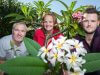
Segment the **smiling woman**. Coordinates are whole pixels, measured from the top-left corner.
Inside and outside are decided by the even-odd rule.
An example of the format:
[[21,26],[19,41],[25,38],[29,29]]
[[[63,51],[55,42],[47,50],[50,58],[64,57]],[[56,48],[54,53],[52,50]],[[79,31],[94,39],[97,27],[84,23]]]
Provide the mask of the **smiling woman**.
[[[37,29],[34,34],[33,36],[33,40],[34,40],[40,44],[41,46],[48,45],[51,41],[51,39],[52,37],[47,40],[46,39],[50,36],[51,36],[56,33],[59,32],[59,29],[57,25],[57,20],[55,14],[51,12],[48,12],[50,13],[46,13],[43,17],[43,20],[41,24],[42,26],[42,28]],[[58,37],[64,34],[60,33],[55,36],[53,37],[56,39],[60,38]],[[46,40],[46,41],[45,42],[45,40]],[[46,44],[45,45],[45,43],[46,43]]]

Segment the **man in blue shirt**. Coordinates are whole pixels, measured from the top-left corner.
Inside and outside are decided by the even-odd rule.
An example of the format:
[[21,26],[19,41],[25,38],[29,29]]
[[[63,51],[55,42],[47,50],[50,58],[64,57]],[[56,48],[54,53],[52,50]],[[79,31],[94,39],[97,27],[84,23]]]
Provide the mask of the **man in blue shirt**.
[[16,22],[13,26],[12,30],[12,34],[7,36],[4,36],[4,37],[0,39],[0,59],[5,60],[12,59],[10,58],[15,58],[17,56],[24,56],[28,55],[28,53],[24,43],[23,40],[25,36],[27,31],[27,27],[25,23],[21,22],[17,23]]

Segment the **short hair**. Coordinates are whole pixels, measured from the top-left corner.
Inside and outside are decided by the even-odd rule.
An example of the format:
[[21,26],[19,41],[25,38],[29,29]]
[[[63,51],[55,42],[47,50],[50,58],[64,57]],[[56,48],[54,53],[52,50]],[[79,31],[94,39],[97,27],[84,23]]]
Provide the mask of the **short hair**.
[[45,18],[48,14],[49,15],[53,17],[54,24],[57,24],[57,20],[56,16],[54,12],[50,12],[46,13],[42,18],[42,20],[43,22]]
[[26,31],[27,31],[27,27],[25,23],[23,22],[17,22],[13,24],[12,30],[16,28],[15,27],[18,25],[22,25],[25,26]]
[[99,21],[100,19],[100,11],[99,13]]
[[87,8],[84,12],[84,13],[93,14],[97,14],[99,20],[99,12],[95,9],[97,8],[91,7]]

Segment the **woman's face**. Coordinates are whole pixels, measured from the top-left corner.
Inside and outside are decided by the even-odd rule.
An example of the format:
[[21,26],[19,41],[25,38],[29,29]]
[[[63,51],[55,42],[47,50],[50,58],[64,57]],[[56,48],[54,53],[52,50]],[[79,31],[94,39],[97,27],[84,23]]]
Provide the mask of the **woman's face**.
[[44,19],[43,25],[45,29],[47,32],[51,32],[53,29],[54,25],[54,21],[52,16],[50,15],[46,15]]

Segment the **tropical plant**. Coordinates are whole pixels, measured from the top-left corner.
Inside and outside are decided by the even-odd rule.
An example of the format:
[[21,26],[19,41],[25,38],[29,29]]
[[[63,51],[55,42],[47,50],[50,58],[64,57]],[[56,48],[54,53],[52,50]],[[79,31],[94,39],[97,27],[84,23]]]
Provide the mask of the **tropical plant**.
[[64,32],[65,36],[68,36],[66,37],[71,38],[77,34],[84,35],[84,31],[83,33],[81,26],[79,26],[79,22],[76,20],[74,20],[73,15],[72,17],[73,13],[81,12],[85,10],[86,7],[87,9],[87,6],[80,6],[80,7],[75,9],[75,4],[76,6],[77,1],[72,1],[69,7],[67,4],[60,0],[55,0],[57,1],[64,5],[66,9],[65,11],[63,10],[61,10],[61,14],[63,15],[60,15],[56,14],[58,18],[60,21],[60,26],[61,30],[67,30]]
[[16,0],[0,0],[0,37],[5,36],[3,35],[7,35],[11,33],[12,24],[8,22],[13,18],[11,18],[7,19],[9,18],[6,19],[4,18],[6,14],[7,16],[8,14],[16,12],[17,14],[20,10],[19,6],[20,8],[20,3]]
[[43,2],[45,1],[39,0],[38,1],[34,1],[34,6],[36,10],[38,17],[38,19],[41,19],[42,17],[46,12],[50,12],[51,8],[48,7],[50,6],[52,1],[53,1],[55,0],[50,0],[46,3]]
[[42,1],[38,0],[40,1],[34,1],[32,6],[29,2],[29,4],[22,4],[20,7],[20,9],[21,11],[17,13],[11,13],[5,16],[5,18],[11,18],[13,19],[9,22],[23,21],[27,24],[28,28],[28,29],[30,33],[28,33],[28,37],[31,37],[32,38],[33,33],[35,29],[41,26],[40,23],[41,25],[41,20],[43,15],[45,12],[49,12],[50,10],[50,8],[47,8],[51,5],[50,4],[53,0],[48,1],[46,4]]

